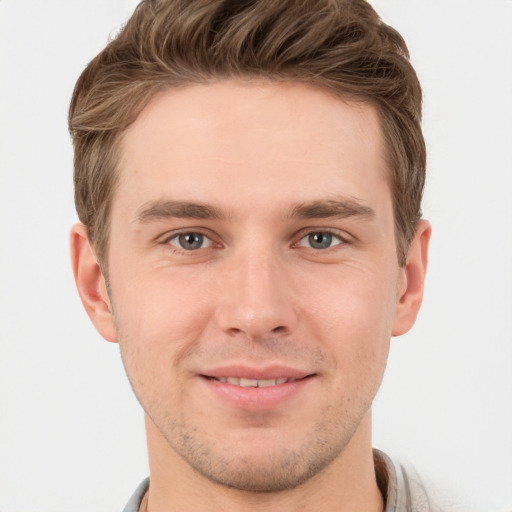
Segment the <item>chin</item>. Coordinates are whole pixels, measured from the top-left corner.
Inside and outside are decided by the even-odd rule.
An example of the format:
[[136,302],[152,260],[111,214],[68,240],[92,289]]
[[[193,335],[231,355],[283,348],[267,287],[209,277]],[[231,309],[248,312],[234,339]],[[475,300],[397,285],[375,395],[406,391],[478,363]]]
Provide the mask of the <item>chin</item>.
[[278,436],[271,432],[264,433],[259,429],[251,429],[253,435],[244,436],[244,440],[237,439],[234,443],[233,438],[213,439],[203,435],[198,428],[187,428],[178,432],[175,428],[171,435],[165,436],[173,451],[191,468],[197,473],[217,484],[242,491],[267,493],[285,491],[301,485],[322,472],[340,456],[357,429],[358,425],[355,421],[352,425],[336,425],[337,428],[331,428],[332,425],[318,425],[302,439]]
[[336,453],[318,455],[312,458],[302,453],[282,449],[280,453],[267,454],[266,461],[259,460],[259,457],[234,458],[230,460],[204,461],[188,461],[191,466],[199,473],[211,481],[222,486],[248,492],[270,493],[284,491],[299,486],[324,470],[336,457]]

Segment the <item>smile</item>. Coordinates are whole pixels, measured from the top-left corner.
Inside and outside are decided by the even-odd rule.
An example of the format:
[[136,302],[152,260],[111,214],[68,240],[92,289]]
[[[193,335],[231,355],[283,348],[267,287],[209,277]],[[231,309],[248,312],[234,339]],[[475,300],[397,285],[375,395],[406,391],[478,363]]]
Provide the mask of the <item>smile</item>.
[[317,374],[282,366],[277,366],[257,369],[240,366],[231,366],[216,369],[200,374],[201,379],[206,385],[212,395],[218,397],[222,402],[236,409],[242,409],[248,411],[268,411],[285,405],[288,401],[298,397],[308,389],[314,389]]
[[298,379],[292,378],[287,378],[285,377],[273,379],[251,379],[247,378],[227,377],[209,377],[212,379],[222,383],[226,383],[242,387],[269,387],[283,384],[296,381]]

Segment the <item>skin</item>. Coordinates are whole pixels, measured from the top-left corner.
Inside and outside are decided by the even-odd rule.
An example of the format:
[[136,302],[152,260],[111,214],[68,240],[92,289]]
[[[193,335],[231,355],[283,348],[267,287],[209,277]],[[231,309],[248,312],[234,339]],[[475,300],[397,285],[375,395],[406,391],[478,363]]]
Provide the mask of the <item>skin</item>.
[[[421,220],[404,268],[398,265],[394,234],[393,211],[380,124],[373,106],[345,102],[314,86],[284,83],[223,81],[159,93],[123,136],[120,181],[113,198],[107,287],[82,225],[74,226],[71,237],[72,256],[77,286],[87,312],[101,334],[109,341],[118,342],[130,382],[146,413],[151,485],[148,497],[149,510],[323,510],[382,510],[383,502],[375,481],[371,447],[371,404],[383,376],[391,337],[405,333],[413,324],[422,300],[430,225]],[[277,403],[268,389],[252,391],[206,378],[220,376],[228,365],[227,373],[298,373],[305,377],[286,389],[295,390]]]

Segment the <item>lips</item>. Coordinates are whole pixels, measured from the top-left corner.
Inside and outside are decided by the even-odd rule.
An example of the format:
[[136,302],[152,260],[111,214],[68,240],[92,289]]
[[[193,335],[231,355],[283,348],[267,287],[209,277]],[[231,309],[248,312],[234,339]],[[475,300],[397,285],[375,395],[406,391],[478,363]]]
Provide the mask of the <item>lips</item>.
[[230,365],[209,369],[201,372],[201,376],[224,383],[245,387],[265,387],[278,385],[303,379],[306,377],[314,375],[314,373],[291,367],[278,365],[274,365],[262,368],[251,367],[243,365]]
[[293,378],[281,377],[274,379],[256,379],[232,377],[209,377],[221,383],[227,383],[238,386],[243,387],[269,387],[296,381],[297,379]]
[[294,368],[283,366],[274,366],[262,368],[258,368],[243,366],[231,366],[212,369],[199,374],[211,394],[220,398],[223,403],[235,408],[249,411],[268,411],[285,405],[288,401],[303,395],[306,389],[315,389],[313,383],[317,374]]

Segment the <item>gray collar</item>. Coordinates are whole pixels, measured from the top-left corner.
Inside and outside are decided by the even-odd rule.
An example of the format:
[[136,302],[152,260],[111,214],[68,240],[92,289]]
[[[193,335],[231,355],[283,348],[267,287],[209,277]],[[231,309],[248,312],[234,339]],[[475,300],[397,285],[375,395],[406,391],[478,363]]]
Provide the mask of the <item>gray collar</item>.
[[[416,472],[410,469],[406,470],[404,466],[398,463],[396,465],[389,456],[378,450],[374,449],[374,459],[377,482],[386,503],[384,512],[442,512],[431,501],[419,477]],[[149,478],[145,478],[139,485],[123,510],[123,512],[138,512],[142,500],[149,487]]]

